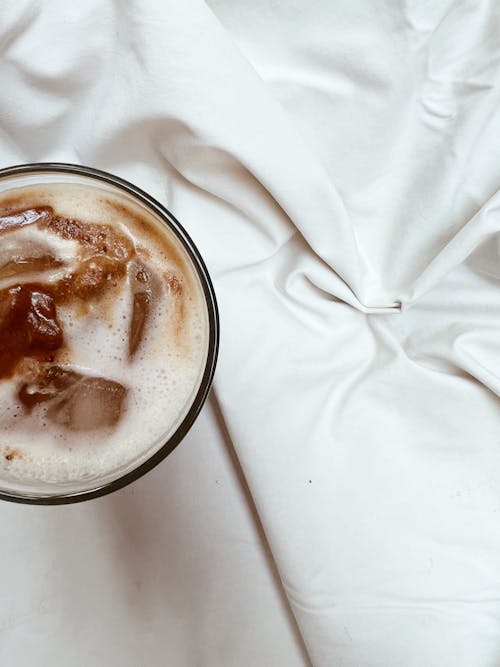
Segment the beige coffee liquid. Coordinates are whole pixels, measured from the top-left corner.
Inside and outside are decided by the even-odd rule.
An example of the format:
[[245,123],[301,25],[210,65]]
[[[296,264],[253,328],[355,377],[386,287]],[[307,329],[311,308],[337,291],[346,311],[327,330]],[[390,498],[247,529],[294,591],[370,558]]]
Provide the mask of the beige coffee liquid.
[[0,466],[2,475],[24,480],[60,482],[102,477],[116,470],[129,470],[163,445],[186,415],[199,388],[207,357],[208,339],[207,309],[202,286],[190,259],[175,235],[150,213],[125,195],[113,195],[96,187],[60,183],[18,188],[0,195]]

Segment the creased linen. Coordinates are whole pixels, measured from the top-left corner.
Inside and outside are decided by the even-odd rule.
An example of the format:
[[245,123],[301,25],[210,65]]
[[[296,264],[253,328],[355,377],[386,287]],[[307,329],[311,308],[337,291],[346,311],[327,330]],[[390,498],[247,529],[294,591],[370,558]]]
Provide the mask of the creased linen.
[[273,1],[255,0],[84,2],[70,5],[58,0],[50,3],[21,2],[3,9],[1,125],[1,164],[38,160],[74,161],[105,168],[136,182],[168,205],[191,232],[213,273],[221,309],[222,341],[215,391],[312,663],[318,667],[492,667],[500,662],[500,529],[500,343],[499,255],[500,203],[500,5],[494,0]]

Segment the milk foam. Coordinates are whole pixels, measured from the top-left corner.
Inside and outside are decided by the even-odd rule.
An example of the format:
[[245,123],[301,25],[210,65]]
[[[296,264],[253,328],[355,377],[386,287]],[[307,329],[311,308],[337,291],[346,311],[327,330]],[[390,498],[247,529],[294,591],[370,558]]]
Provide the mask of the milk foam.
[[[57,310],[67,346],[57,364],[88,376],[99,376],[118,382],[129,389],[121,418],[114,429],[81,432],[66,429],[44,420],[44,404],[36,407],[30,415],[16,398],[20,378],[0,380],[0,475],[27,480],[60,483],[121,475],[148,458],[166,442],[186,415],[199,388],[207,357],[208,341],[208,320],[206,302],[200,281],[189,257],[171,231],[132,201],[89,186],[61,184],[11,190],[0,197],[0,210],[5,210],[6,202],[19,196],[18,209],[49,204],[58,215],[84,222],[110,225],[129,237],[154,273],[160,277],[161,289],[158,301],[137,354],[131,360],[128,355],[128,329],[133,299],[126,282],[111,289],[103,299],[85,305],[68,303]],[[65,261],[66,271],[77,264],[81,245],[73,240],[67,240],[48,230],[31,226],[5,233],[0,243],[0,263],[15,239],[32,246],[45,244],[55,256]],[[36,282],[60,280],[62,270],[59,266],[36,275]],[[174,275],[182,284],[182,296],[173,294],[165,277]],[[16,284],[34,279],[28,274],[15,279]],[[10,281],[3,279],[0,288]]]

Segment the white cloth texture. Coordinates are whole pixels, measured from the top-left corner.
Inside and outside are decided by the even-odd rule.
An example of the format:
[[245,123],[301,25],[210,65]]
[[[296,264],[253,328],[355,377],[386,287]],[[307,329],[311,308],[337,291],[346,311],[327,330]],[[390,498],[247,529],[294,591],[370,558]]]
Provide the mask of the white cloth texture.
[[127,488],[97,500],[66,507],[42,508],[0,503],[0,522],[2,526],[0,620],[0,666],[5,667],[185,667],[258,666],[263,664],[306,667],[310,665],[244,484],[212,397],[182,445],[159,467]]
[[[103,168],[131,180],[167,204],[197,242],[213,276],[221,310],[221,350],[214,390],[311,662],[316,667],[497,667],[500,662],[500,159],[500,3],[494,0],[281,0],[87,1],[78,3],[21,1],[2,8],[1,47],[0,153],[2,165],[55,159]],[[259,665],[272,664],[263,642]]]

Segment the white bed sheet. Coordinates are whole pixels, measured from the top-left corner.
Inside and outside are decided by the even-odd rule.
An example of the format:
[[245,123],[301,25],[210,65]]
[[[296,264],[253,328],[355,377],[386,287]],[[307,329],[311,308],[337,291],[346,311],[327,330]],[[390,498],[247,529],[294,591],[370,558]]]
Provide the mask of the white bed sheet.
[[[98,2],[67,3],[57,0],[44,4],[24,1],[3,9],[1,74],[4,93],[0,102],[2,164],[54,159],[94,165],[123,175],[169,204],[199,245],[215,278],[222,316],[222,346],[215,390],[243,472],[312,663],[317,667],[495,667],[500,662],[500,410],[499,278],[500,180],[500,4],[494,0],[381,0],[217,0]],[[259,664],[293,664],[269,656],[263,639]],[[189,655],[176,664],[194,665]]]
[[306,667],[310,664],[281,585],[271,555],[215,403],[212,397],[187,438],[159,468],[125,489],[101,499],[67,507],[27,507],[4,503],[0,504],[2,591],[0,601],[0,665],[7,667],[105,667],[112,665],[123,667],[206,666],[236,665],[257,667],[267,660],[268,664]]

